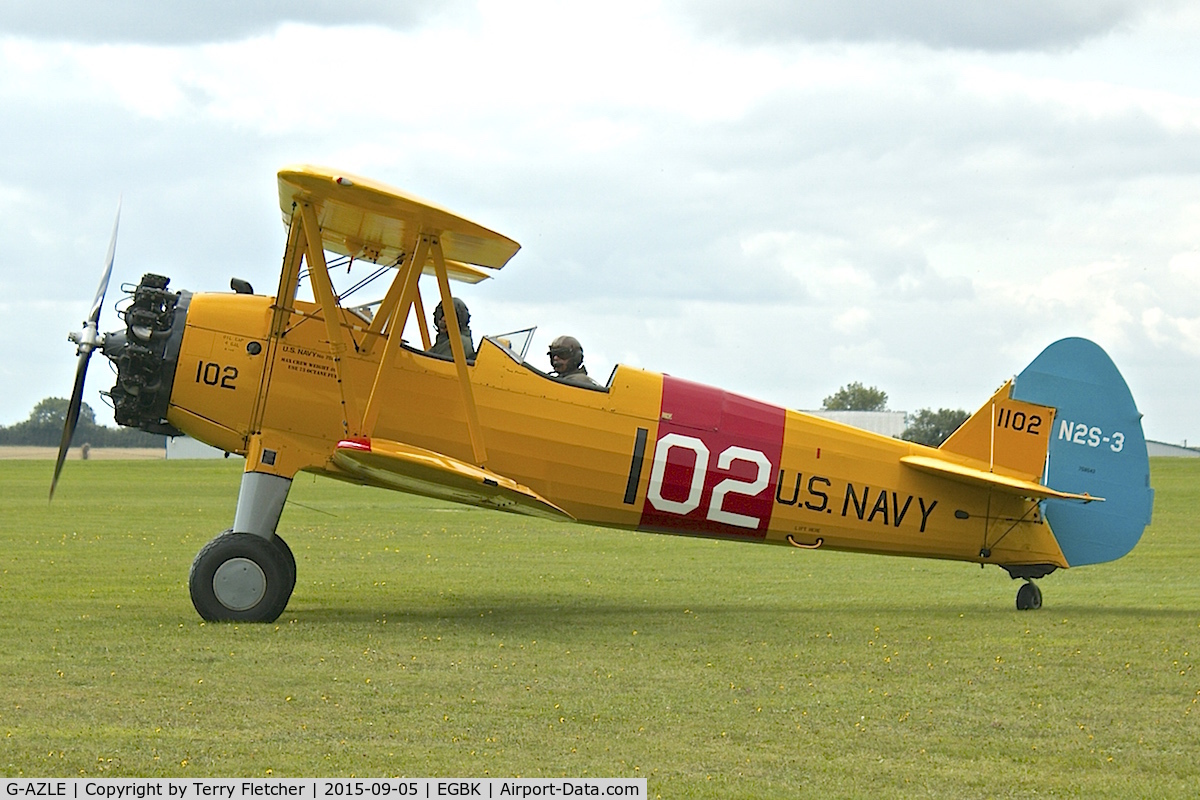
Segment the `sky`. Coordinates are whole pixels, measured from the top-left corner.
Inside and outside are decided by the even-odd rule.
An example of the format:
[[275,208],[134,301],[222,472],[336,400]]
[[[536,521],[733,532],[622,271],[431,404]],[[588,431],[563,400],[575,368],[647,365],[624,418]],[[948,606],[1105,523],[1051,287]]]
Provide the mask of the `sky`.
[[[812,0],[540,2],[342,0],[278,3],[6,0],[0,14],[0,425],[21,421],[46,396],[69,396],[76,362],[66,333],[79,328],[96,290],[119,201],[122,210],[115,266],[100,329],[120,327],[112,304],[147,271],[167,275],[174,289],[227,291],[232,276],[273,292],[285,242],[274,174],[289,163],[321,164],[398,186],[517,240],[523,248],[493,280],[455,290],[470,306],[475,337],[538,325],[530,360],[541,367],[549,340],[566,332],[582,340],[589,372],[603,380],[617,362],[665,372],[796,409],[818,408],[824,398],[854,380],[887,391],[891,410],[977,407],[1057,338],[1083,335],[1104,347],[1128,380],[1149,439],[1200,445],[1200,3],[1156,0],[1016,0],[1004,4],[935,0]],[[84,398],[105,424],[113,419],[100,394],[114,383],[106,359],[94,357]]]

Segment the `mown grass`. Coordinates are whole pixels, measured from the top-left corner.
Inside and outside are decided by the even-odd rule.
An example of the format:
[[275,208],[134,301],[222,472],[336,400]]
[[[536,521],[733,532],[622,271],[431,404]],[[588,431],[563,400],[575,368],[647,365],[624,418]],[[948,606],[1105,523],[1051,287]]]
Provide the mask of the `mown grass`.
[[1187,797],[1200,785],[1200,546],[1196,534],[1200,462],[1159,459],[1151,471],[1158,494],[1154,522],[1133,554],[1113,564],[1062,572],[1041,582],[1046,604],[1040,612],[1015,612],[1015,584],[1002,571],[958,564],[784,549],[562,526],[301,476],[279,528],[296,553],[300,575],[289,609],[272,625],[203,624],[190,606],[185,579],[194,552],[230,522],[240,475],[236,462],[73,462],[48,507],[49,462],[0,462],[0,773],[9,776],[642,776],[658,797],[995,797],[1058,796]]

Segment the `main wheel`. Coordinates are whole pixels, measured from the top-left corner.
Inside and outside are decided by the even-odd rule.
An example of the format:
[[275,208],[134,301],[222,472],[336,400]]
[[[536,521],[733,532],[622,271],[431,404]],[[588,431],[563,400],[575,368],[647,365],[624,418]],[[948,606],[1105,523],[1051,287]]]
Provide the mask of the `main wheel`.
[[189,588],[193,604],[202,618],[209,621],[273,622],[282,613],[290,597],[295,581],[295,568],[283,549],[273,541],[253,534],[226,532],[209,542],[196,556],[189,575]]
[[1042,599],[1040,588],[1035,584],[1031,582],[1027,582],[1019,588],[1016,598],[1016,606],[1018,610],[1035,610],[1040,608],[1042,604]]
[[[287,593],[289,597],[293,591],[296,582],[297,570],[296,559],[290,547],[282,537],[274,534],[271,539],[272,544],[278,548],[283,556],[288,566],[289,573],[288,580]],[[229,528],[224,531],[217,538],[227,536],[233,533],[233,529]]]

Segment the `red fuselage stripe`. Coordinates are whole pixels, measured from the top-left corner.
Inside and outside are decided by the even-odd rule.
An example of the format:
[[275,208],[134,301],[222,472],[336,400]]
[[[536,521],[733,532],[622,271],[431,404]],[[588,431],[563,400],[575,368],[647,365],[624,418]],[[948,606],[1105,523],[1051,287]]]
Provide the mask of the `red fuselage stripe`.
[[688,532],[732,538],[765,538],[770,523],[783,442],[785,411],[780,408],[711,387],[664,375],[658,436],[647,463],[651,473],[639,527],[649,530]]

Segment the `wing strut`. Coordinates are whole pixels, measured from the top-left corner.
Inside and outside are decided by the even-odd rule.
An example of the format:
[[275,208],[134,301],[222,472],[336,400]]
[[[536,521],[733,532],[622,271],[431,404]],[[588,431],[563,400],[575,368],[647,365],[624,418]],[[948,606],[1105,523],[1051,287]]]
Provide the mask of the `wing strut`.
[[424,309],[420,292],[417,291],[413,299],[414,309],[414,313],[418,322],[419,335],[422,341],[422,349],[426,351],[430,350],[432,343],[426,319],[426,314]]
[[277,293],[272,307],[272,319],[267,341],[268,354],[265,360],[265,368],[261,377],[249,427],[249,434],[260,432],[278,348],[284,334],[287,330],[294,309],[304,251],[301,215],[294,215],[290,222]]
[[[406,265],[394,281],[382,302],[366,338],[369,349],[377,338],[385,338],[384,348],[363,416],[361,429],[364,436],[372,437],[382,405],[384,376],[400,348],[400,341],[408,318],[415,306],[423,345],[428,349],[430,344],[429,334],[424,322],[424,312],[417,283],[424,266],[429,260],[433,261],[449,335],[451,349],[462,394],[473,457],[477,466],[486,466],[487,454],[470,379],[466,357],[449,285],[449,274],[438,234],[422,232]],[[386,325],[386,337],[371,336],[383,333]]]
[[[383,332],[386,323],[386,334],[384,348],[364,413],[362,428],[365,436],[372,437],[381,407],[383,378],[400,348],[401,339],[414,298],[419,296],[417,285],[421,270],[419,266],[429,258],[429,237],[421,236],[412,250],[412,256],[393,281],[378,311],[366,338],[367,353],[379,337],[370,334]],[[398,306],[402,310],[397,313]]]
[[465,351],[462,343],[459,324],[450,289],[447,268],[439,238],[430,236],[430,241],[448,334],[465,406],[469,434],[476,464],[481,467],[486,465],[487,457],[467,365]]
[[288,235],[275,303],[272,308],[273,312],[270,334],[272,338],[281,337],[286,330],[295,305],[302,259],[305,249],[302,239],[303,224],[300,217],[294,216],[289,226]]
[[[405,326],[409,306],[421,269],[418,265],[423,264],[428,258],[428,244],[423,237],[419,237],[408,250],[411,255],[393,280],[368,329],[363,346],[363,355],[369,355],[380,338],[385,338],[389,345],[394,344],[391,339],[392,333],[398,330],[401,334]],[[396,315],[396,311],[404,300],[403,314]],[[383,358],[389,357],[386,351]]]
[[343,355],[348,351],[344,338],[337,299],[329,276],[320,229],[315,210],[310,202],[301,201],[300,208],[307,243],[306,256],[308,261],[311,286],[321,305],[334,364],[342,406],[344,428],[348,435],[357,435],[359,431],[350,429],[351,422],[360,420],[353,396],[348,389],[348,382],[344,373]]

